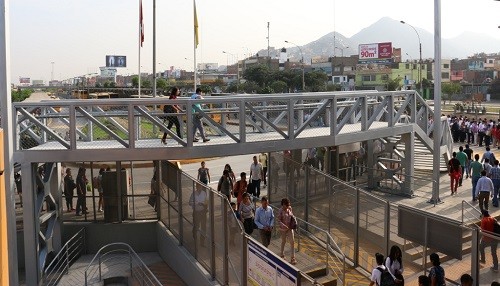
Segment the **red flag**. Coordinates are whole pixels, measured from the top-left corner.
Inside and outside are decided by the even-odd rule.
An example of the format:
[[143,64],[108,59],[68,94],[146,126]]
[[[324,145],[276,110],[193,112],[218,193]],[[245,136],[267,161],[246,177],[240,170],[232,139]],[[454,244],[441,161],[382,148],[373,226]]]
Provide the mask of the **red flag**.
[[140,0],[140,39],[141,47],[143,46],[144,38],[144,28],[143,17],[142,0]]

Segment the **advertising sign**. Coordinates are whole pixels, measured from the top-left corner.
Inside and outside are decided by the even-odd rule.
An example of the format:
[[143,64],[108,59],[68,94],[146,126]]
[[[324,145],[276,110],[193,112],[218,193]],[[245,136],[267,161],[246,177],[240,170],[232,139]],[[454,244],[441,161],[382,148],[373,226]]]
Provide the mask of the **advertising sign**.
[[253,240],[249,239],[248,242],[248,274],[247,281],[249,285],[255,286],[259,285],[278,286],[294,286],[299,284],[298,278],[299,274],[298,270],[290,266],[264,247],[254,242]]
[[29,78],[23,77],[25,78],[19,78],[20,85],[21,84],[30,84],[31,82],[30,78]]
[[358,49],[359,51],[359,63],[388,63],[392,62],[392,42],[386,42],[384,43],[360,44]]
[[126,67],[126,56],[107,55],[106,58],[106,67]]
[[474,60],[476,61],[469,61],[468,64],[468,69],[471,70],[477,71],[482,70],[484,70],[484,62],[479,60]]

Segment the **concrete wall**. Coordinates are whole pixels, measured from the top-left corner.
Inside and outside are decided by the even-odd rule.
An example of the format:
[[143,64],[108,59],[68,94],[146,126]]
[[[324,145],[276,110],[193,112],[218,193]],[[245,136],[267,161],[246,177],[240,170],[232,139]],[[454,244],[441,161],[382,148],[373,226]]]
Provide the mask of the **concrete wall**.
[[201,266],[191,255],[185,248],[179,246],[178,240],[175,237],[161,222],[157,222],[157,230],[158,252],[162,258],[183,280],[188,285],[221,285],[216,281],[212,281],[209,274]]
[[62,242],[64,243],[83,227],[86,227],[86,248],[88,254],[96,253],[104,245],[115,242],[123,242],[128,244],[133,248],[136,253],[145,252],[157,252],[157,240],[156,229],[157,221],[148,221],[146,222],[130,222],[105,224],[95,223],[64,223],[62,233],[63,237]]

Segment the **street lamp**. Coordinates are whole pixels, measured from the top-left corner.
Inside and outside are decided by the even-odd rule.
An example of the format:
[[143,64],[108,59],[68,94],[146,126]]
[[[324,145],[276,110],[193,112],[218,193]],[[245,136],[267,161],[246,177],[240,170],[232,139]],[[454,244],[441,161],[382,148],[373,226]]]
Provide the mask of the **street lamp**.
[[[237,93],[239,93],[240,76],[239,67],[239,60],[237,55],[235,56],[234,54],[224,51],[221,52],[228,55],[231,55],[233,58],[236,57],[237,63]],[[228,67],[228,63],[227,61],[227,65]],[[226,70],[227,72],[227,67]]]
[[285,43],[287,43],[295,45],[299,50],[301,54],[302,70],[302,90],[304,93],[305,89],[305,79],[304,62],[304,55],[301,48],[296,44],[292,42],[288,41],[285,40]]
[[414,30],[417,35],[419,43],[419,76],[420,88],[420,92],[423,93],[422,84],[422,47],[420,37],[418,32],[415,28],[415,27],[410,24],[406,23],[405,21],[401,20],[400,23],[409,25]]

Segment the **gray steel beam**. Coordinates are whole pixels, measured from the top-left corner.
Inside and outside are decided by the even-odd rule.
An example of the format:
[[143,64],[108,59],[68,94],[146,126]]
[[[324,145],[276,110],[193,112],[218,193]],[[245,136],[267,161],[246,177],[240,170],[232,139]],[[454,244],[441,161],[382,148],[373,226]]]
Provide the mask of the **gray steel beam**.
[[23,195],[23,212],[24,234],[24,249],[25,261],[26,285],[39,285],[41,269],[39,269],[38,260],[39,255],[38,250],[38,234],[39,230],[38,217],[38,213],[35,206],[36,198],[36,183],[35,185],[36,167],[34,164],[27,162],[21,162],[22,184],[24,190]]

